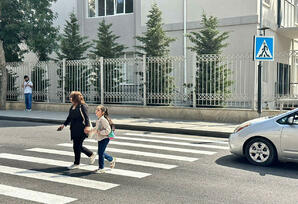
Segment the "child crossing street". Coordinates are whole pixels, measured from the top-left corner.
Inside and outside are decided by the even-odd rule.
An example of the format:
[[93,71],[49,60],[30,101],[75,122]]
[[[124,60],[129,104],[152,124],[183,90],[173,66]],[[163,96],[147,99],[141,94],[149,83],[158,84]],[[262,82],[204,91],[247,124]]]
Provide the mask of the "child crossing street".
[[116,159],[109,155],[110,154],[105,153],[106,148],[109,143],[110,139],[109,136],[114,129],[115,129],[114,125],[109,117],[108,110],[107,108],[101,105],[96,108],[96,112],[95,112],[98,118],[97,122],[96,123],[96,127],[89,133],[95,135],[95,139],[98,141],[98,159],[99,167],[96,173],[103,173],[105,172],[104,165],[104,159],[109,160],[111,169],[115,167],[116,161]]

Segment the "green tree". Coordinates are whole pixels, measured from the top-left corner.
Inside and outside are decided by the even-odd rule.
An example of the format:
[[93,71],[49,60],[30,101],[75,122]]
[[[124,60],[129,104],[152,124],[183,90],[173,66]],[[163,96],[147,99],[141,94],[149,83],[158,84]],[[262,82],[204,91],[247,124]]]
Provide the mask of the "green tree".
[[140,50],[139,54],[145,54],[149,57],[160,57],[167,56],[169,52],[169,46],[171,42],[175,41],[175,39],[168,37],[162,27],[163,27],[162,18],[162,13],[158,7],[156,3],[155,2],[152,6],[151,10],[149,11],[149,15],[147,16],[148,20],[146,24],[147,28],[147,31],[143,33],[143,36],[138,36],[135,38],[143,44],[135,47]]
[[[50,59],[49,55],[57,49],[57,43],[58,27],[54,27],[53,23],[56,18],[55,14],[50,8],[52,3],[57,0],[41,0],[37,1],[31,0],[27,0],[25,4],[24,8],[26,12],[26,22],[30,22],[26,26],[27,33],[26,42],[29,49],[37,55],[39,61],[46,61]],[[46,79],[46,71],[43,67],[44,63],[38,63],[33,69],[31,73],[31,78],[34,85],[33,101],[46,101],[47,99],[46,89],[50,86],[49,79]]]
[[23,1],[15,0],[1,0],[0,5],[1,12],[0,31],[0,38],[3,42],[6,62],[16,62],[22,60],[23,54],[27,52],[27,50],[21,50],[19,46],[22,43],[26,43],[30,50],[31,50],[37,54],[40,60],[47,60],[49,53],[50,55],[56,46],[57,28],[53,27],[53,21],[56,17],[50,8],[52,2],[57,0],[21,0]]
[[0,91],[1,95],[0,100],[0,108],[5,110],[6,105],[7,91],[8,83],[15,81],[14,77],[6,68],[6,62],[21,61],[23,53],[18,45],[24,40],[24,14],[22,11],[22,5],[19,1],[15,0],[1,0],[0,3],[0,73],[1,79],[0,77],[1,84]]
[[[95,45],[93,53],[97,58],[102,57],[106,59],[118,58],[124,55],[125,46],[117,43],[117,39],[120,37],[116,35],[111,30],[112,24],[106,24],[105,19],[99,23],[97,39],[93,41]],[[117,94],[122,93],[120,84],[123,82],[122,65],[117,63],[104,63],[104,87],[105,93],[108,93],[104,100],[105,104],[110,102],[109,96]],[[101,90],[99,81],[100,75],[100,66],[95,66],[96,77],[93,81],[93,85],[94,84],[98,92]],[[116,98],[120,101],[120,96]],[[114,103],[118,101],[113,100]]]
[[24,22],[25,14],[23,11],[23,4],[16,0],[0,0],[0,10],[1,14],[0,23],[0,39],[3,43],[3,47],[5,55],[6,62],[12,62],[21,61],[23,52],[19,46],[25,38],[25,20]]
[[[147,24],[147,31],[143,33],[143,36],[138,36],[135,38],[143,44],[136,46],[139,54],[144,54],[148,57],[167,57],[169,53],[169,46],[171,42],[175,41],[175,39],[168,37],[163,29],[162,13],[155,2],[149,12]],[[149,100],[149,104],[154,104],[161,103],[165,104],[170,103],[171,100],[168,99],[172,97],[174,80],[171,76],[172,68],[169,63],[164,60],[159,60],[157,63],[157,60],[152,60],[149,62],[147,58],[147,88],[146,93]],[[160,99],[160,95],[165,96],[164,99]]]
[[[78,20],[73,12],[70,16],[69,22],[68,19],[64,28],[64,32],[61,37],[60,44],[60,52],[56,52],[60,60],[64,59],[69,60],[80,60],[85,59],[84,55],[87,50],[91,47],[90,42],[87,41],[87,37],[82,37],[80,34]],[[65,92],[67,96],[71,91],[81,91],[87,99],[87,93],[90,89],[88,81],[89,72],[87,66],[71,61],[67,61],[66,65],[65,74]],[[58,82],[59,88],[62,88],[63,80],[63,75],[62,64],[59,70],[58,68],[58,74],[59,78]]]
[[56,52],[60,60],[64,59],[69,60],[76,60],[85,59],[84,55],[87,50],[91,47],[90,42],[87,41],[87,37],[83,37],[80,35],[79,28],[78,20],[74,13],[71,13],[69,21],[66,21],[66,24],[64,28],[64,32],[62,36],[61,35],[60,46],[60,52]]
[[102,20],[99,24],[97,36],[97,39],[92,41],[95,43],[94,49],[95,50],[91,52],[98,57],[111,58],[118,58],[124,55],[124,51],[126,48],[125,46],[118,43],[117,42],[117,38],[118,40],[120,36],[115,35],[111,30],[112,24],[106,24],[105,20]]
[[[7,74],[6,66],[5,55],[3,47],[3,42],[0,38],[0,88],[1,86],[0,93],[0,109],[6,109],[6,104],[7,86]],[[0,18],[1,16],[1,9],[0,11]]]
[[51,53],[57,49],[57,43],[58,27],[53,27],[53,23],[56,18],[56,16],[51,9],[51,4],[57,0],[38,0],[40,1],[32,0],[25,0],[24,7],[26,15],[25,14],[27,24],[26,24],[26,43],[29,49],[35,53],[38,57],[39,61],[45,61],[50,59],[49,56]]
[[[12,62],[22,61],[23,55],[29,50],[22,50],[19,46],[21,43],[25,43],[31,51],[35,52],[40,60],[47,60],[49,55],[53,50],[56,44],[57,29],[52,26],[53,21],[55,17],[50,8],[52,2],[57,0],[42,0],[38,1],[34,0],[0,0],[0,39],[3,43],[3,50],[0,46],[0,53],[3,52],[5,57],[1,61]],[[14,83],[17,78],[10,78],[17,76],[6,70],[5,74],[2,77],[1,95],[6,95],[6,89],[3,85],[4,81],[8,83]]]
[[[229,80],[229,75],[231,74],[231,70],[227,68],[226,64],[223,62],[224,58],[220,56],[224,48],[228,46],[228,44],[224,42],[229,38],[229,32],[220,32],[218,29],[218,21],[216,17],[211,16],[208,18],[206,14],[203,14],[201,23],[203,27],[199,32],[191,32],[188,36],[190,40],[193,44],[189,49],[197,54],[198,58],[202,55],[216,55],[214,60],[198,60],[197,66],[196,79],[195,89],[197,94],[196,95],[197,99],[199,99],[197,105],[200,106],[213,106],[224,105],[226,98],[230,92],[229,89],[233,82]],[[210,104],[208,98],[212,99],[214,98],[217,100],[213,100],[213,104]],[[199,98],[203,95],[203,99]]]

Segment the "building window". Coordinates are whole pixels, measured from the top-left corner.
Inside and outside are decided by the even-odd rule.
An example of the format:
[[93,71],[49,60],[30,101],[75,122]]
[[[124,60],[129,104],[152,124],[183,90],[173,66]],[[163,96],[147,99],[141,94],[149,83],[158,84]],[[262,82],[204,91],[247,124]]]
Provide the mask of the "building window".
[[126,0],[125,7],[125,8],[126,11],[124,12],[129,13],[133,13],[133,0]]
[[95,4],[95,0],[88,0],[88,16],[91,17],[95,17],[95,11],[96,5]]
[[279,63],[277,63],[277,94],[280,96],[284,96],[289,94],[290,92],[290,72],[291,66],[287,64]]
[[131,13],[133,13],[133,0],[87,0],[88,4],[88,17],[107,16],[124,14]]
[[114,15],[114,0],[106,0],[106,15]]
[[98,0],[98,16],[105,16],[105,0]]
[[298,24],[298,0],[295,0],[295,23]]
[[116,8],[117,14],[121,14],[124,13],[124,0],[116,0]]
[[265,0],[263,1],[266,6],[270,7],[271,3],[271,0]]

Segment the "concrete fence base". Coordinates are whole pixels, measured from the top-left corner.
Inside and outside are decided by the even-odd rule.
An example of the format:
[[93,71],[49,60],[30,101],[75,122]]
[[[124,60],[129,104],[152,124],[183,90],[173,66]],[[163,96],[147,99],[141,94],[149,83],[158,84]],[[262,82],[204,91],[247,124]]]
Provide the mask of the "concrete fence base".
[[[211,122],[234,123],[241,123],[251,119],[258,118],[259,116],[257,112],[252,110],[240,109],[213,108],[198,108],[176,107],[158,106],[154,107],[150,106],[139,106],[117,105],[104,105],[109,108],[109,113],[113,115],[121,115],[129,117],[152,118],[160,118],[180,120],[194,120]],[[50,103],[33,103],[32,109],[40,111],[49,111],[66,112],[70,109],[70,104]],[[8,102],[6,108],[8,110],[21,110],[25,109],[24,103],[20,102]],[[268,116],[277,115],[283,112],[278,110],[274,111],[264,110],[261,116]],[[89,113],[94,112],[97,105],[92,104],[88,104],[89,108]]]

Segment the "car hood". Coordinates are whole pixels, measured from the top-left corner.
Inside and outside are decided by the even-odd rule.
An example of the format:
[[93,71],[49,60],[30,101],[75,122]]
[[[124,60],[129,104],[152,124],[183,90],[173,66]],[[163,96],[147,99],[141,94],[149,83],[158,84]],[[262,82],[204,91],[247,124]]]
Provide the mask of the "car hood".
[[252,124],[250,125],[254,124],[259,123],[266,121],[271,118],[273,117],[271,117],[265,116],[267,117],[262,117],[250,120],[243,123],[240,125],[245,124]]

